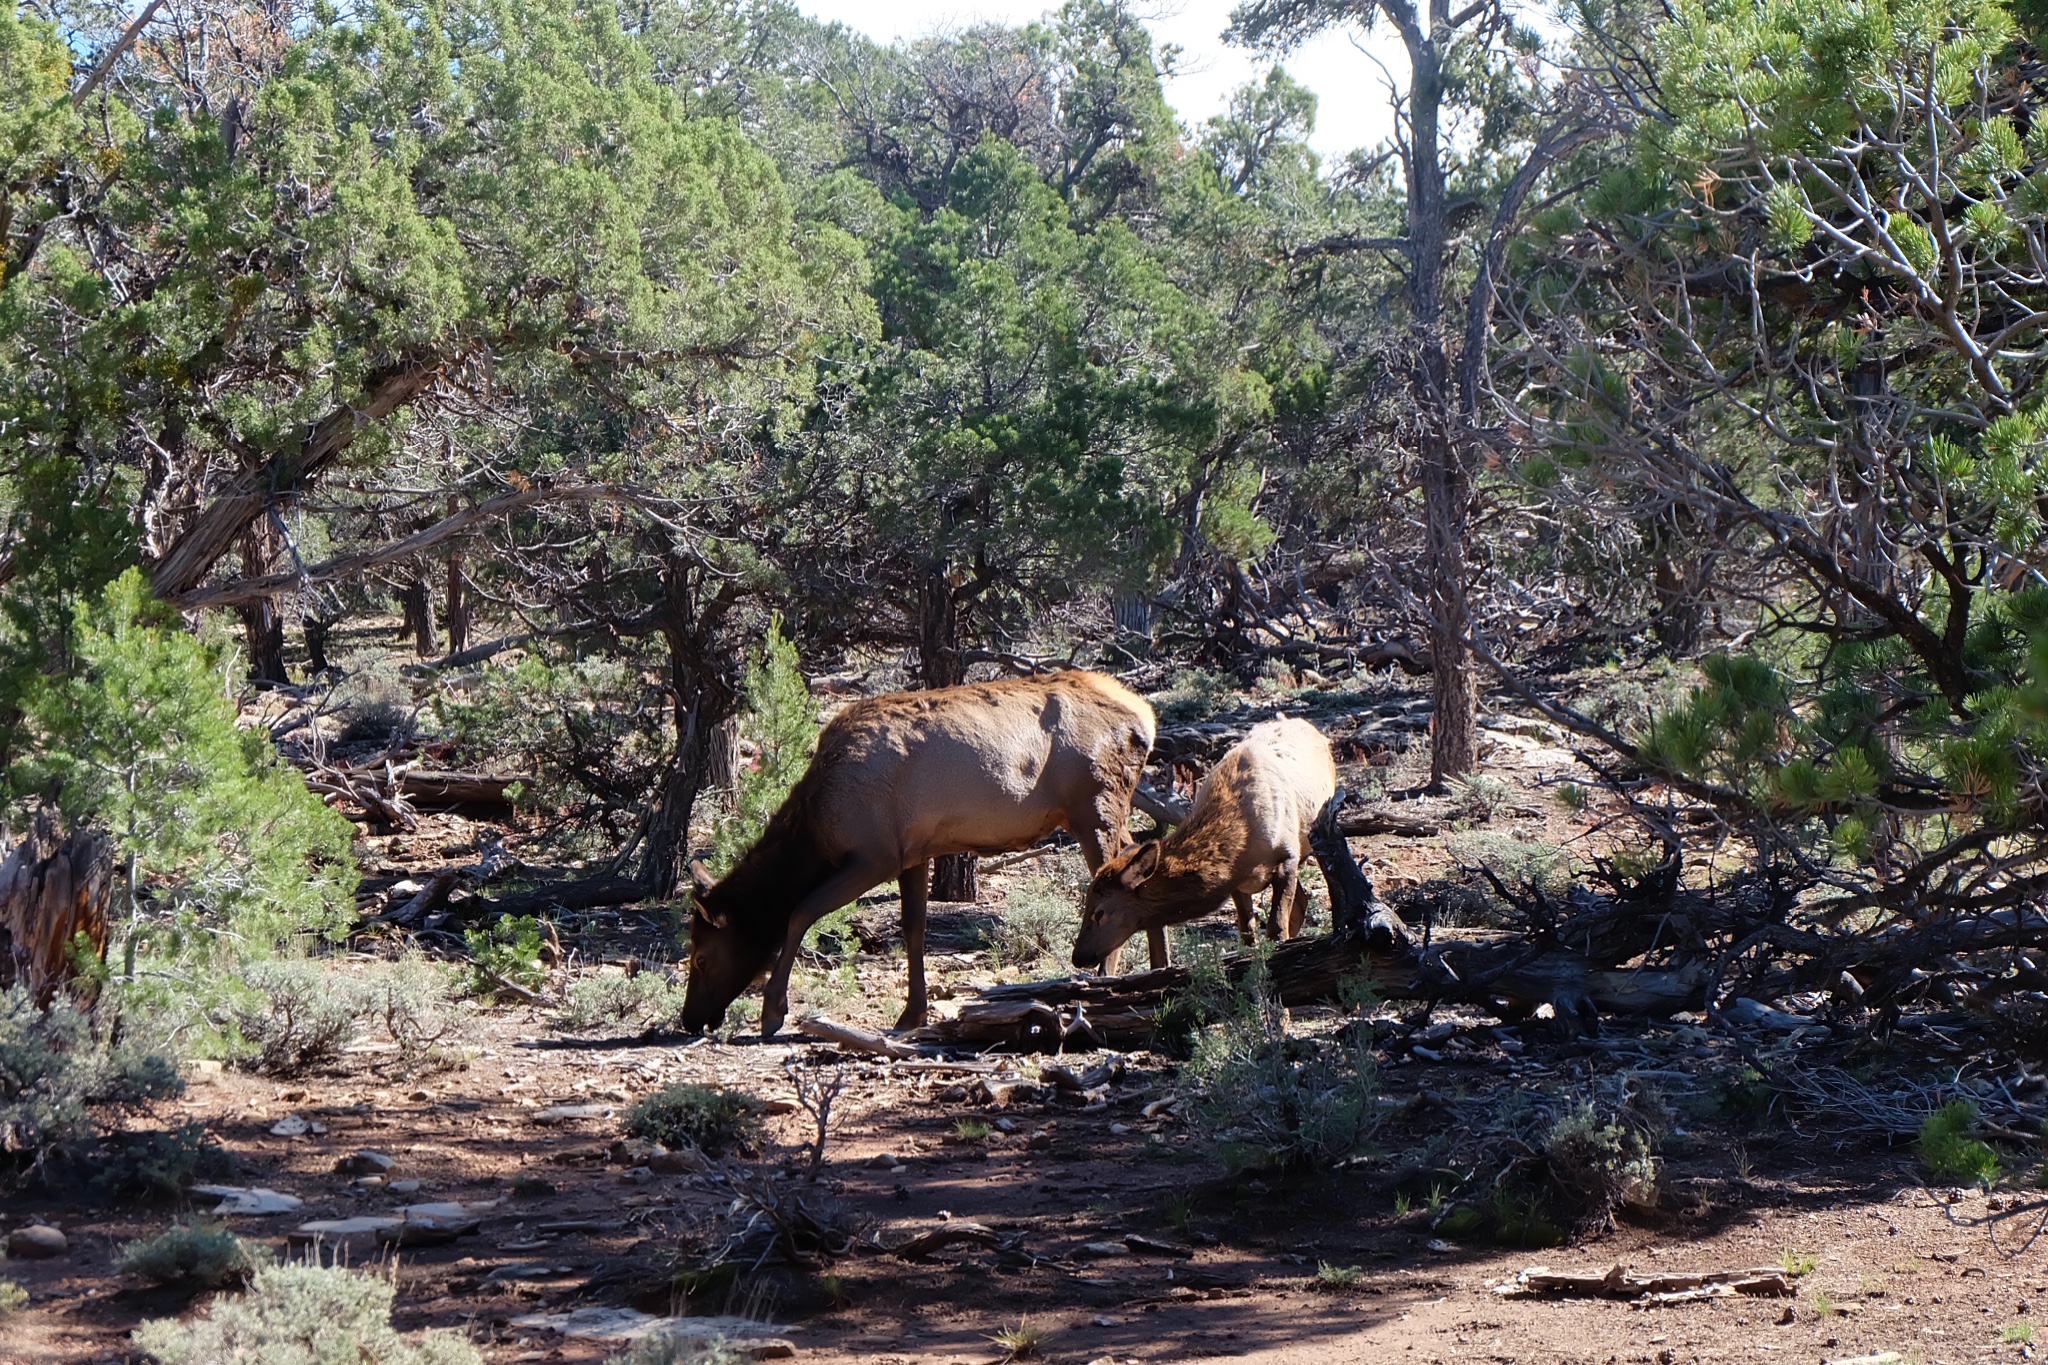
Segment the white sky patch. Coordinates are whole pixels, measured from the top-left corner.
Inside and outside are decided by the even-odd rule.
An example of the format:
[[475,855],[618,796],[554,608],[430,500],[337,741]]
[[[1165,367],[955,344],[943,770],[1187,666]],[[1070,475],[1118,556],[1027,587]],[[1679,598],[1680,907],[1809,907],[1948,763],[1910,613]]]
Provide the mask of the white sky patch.
[[[1318,95],[1317,125],[1310,141],[1327,166],[1351,150],[1386,141],[1394,125],[1387,71],[1396,81],[1405,78],[1406,62],[1396,35],[1382,26],[1369,36],[1353,28],[1325,31],[1286,57],[1282,64],[1292,77]],[[1237,0],[1156,0],[1139,8],[1158,45],[1175,44],[1183,49],[1177,74],[1166,83],[1166,96],[1185,124],[1196,127],[1223,110],[1233,89],[1262,78],[1273,63],[1263,55],[1226,44],[1222,36]],[[1040,17],[1048,7],[1042,0],[797,0],[798,8],[822,20],[839,22],[883,43],[915,39],[981,22],[1018,26]]]

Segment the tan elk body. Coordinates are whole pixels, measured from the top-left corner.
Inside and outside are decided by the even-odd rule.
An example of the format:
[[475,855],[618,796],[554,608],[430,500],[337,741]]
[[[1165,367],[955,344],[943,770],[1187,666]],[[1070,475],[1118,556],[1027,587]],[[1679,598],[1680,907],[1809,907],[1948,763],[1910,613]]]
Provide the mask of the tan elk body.
[[1336,773],[1328,741],[1314,726],[1302,720],[1282,719],[1261,723],[1224,756],[1199,787],[1187,819],[1163,839],[1145,841],[1103,863],[1092,878],[1072,958],[1077,968],[1095,968],[1136,932],[1159,933],[1167,926],[1205,916],[1234,901],[1241,939],[1250,942],[1254,895],[1270,886],[1274,892],[1267,932],[1277,937],[1298,935],[1307,905],[1298,874],[1311,826],[1335,792]]
[[888,695],[855,702],[825,726],[812,762],[758,840],[725,878],[713,884],[700,867],[683,1019],[693,1032],[719,1023],[732,1001],[766,971],[761,1031],[771,1037],[786,1017],[788,977],[805,932],[820,918],[889,879],[899,879],[909,973],[908,1000],[898,1027],[921,1025],[927,1010],[923,952],[930,859],[953,853],[988,854],[1022,849],[1062,827],[1074,836],[1091,872],[1125,844],[1131,800],[1157,728],[1151,707],[1109,676],[1071,670],[1043,677]]

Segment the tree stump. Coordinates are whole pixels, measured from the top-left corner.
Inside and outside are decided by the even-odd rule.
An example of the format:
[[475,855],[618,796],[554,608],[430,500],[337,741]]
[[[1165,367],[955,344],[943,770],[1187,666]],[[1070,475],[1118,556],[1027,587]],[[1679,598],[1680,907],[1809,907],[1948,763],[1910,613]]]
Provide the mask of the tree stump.
[[942,856],[934,859],[929,896],[936,901],[972,903],[978,899],[978,885],[975,856],[969,854]]
[[45,814],[0,865],[0,990],[19,985],[30,991],[39,1007],[46,1007],[58,989],[73,977],[73,944],[82,934],[95,955],[104,955],[108,936],[108,906],[114,882],[113,848],[109,841],[94,831],[81,831],[59,838],[55,817]]

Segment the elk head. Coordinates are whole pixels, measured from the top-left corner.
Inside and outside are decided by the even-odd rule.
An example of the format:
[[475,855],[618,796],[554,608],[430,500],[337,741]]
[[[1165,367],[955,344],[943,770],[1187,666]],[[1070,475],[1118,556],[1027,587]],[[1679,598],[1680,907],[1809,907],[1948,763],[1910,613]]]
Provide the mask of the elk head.
[[1140,894],[1145,884],[1159,872],[1163,860],[1158,839],[1148,839],[1105,861],[1092,878],[1084,904],[1081,927],[1071,956],[1075,967],[1086,970],[1099,970],[1110,956],[1136,933],[1147,927],[1142,921],[1150,903]]

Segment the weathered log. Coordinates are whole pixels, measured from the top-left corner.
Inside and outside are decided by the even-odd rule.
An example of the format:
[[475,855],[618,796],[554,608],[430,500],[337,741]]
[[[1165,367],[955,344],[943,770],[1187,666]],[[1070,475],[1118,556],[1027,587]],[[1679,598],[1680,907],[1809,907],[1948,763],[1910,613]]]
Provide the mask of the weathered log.
[[[1369,982],[1384,999],[1470,1002],[1518,1019],[1547,1003],[1562,1020],[1585,1024],[1600,1013],[1662,1016],[1702,1005],[1710,973],[1704,963],[1673,970],[1602,971],[1578,953],[1512,938],[1437,941],[1423,953],[1408,943],[1405,928],[1387,912],[1377,929],[1290,941],[1276,946],[1265,961],[1269,989],[1288,1007],[1338,1002],[1352,983]],[[1188,967],[1171,966],[1123,977],[1077,977],[995,986],[962,1005],[955,1017],[928,1027],[915,1037],[942,1044],[1005,1045],[1031,1050],[1058,1050],[1081,1015],[1091,1037],[1106,1046],[1139,1046],[1152,1038],[1160,1013],[1192,984]],[[1251,954],[1231,954],[1222,963],[1232,985],[1243,983],[1255,960]]]
[[819,1015],[806,1015],[796,1021],[796,1029],[803,1035],[858,1052],[898,1059],[908,1059],[918,1055],[915,1048],[872,1031],[840,1023]]
[[456,806],[510,807],[512,803],[506,792],[525,780],[516,775],[499,775],[413,770],[399,776],[399,793],[416,808],[436,808]]
[[463,902],[465,916],[472,918],[495,918],[501,915],[519,916],[555,909],[580,910],[635,903],[647,897],[646,889],[635,878],[622,876],[601,876],[557,883],[491,900],[479,897]]
[[1351,854],[1346,837],[1341,833],[1340,814],[1346,794],[1340,787],[1325,806],[1310,832],[1311,851],[1323,872],[1330,900],[1333,932],[1345,934],[1370,921],[1379,903],[1370,881]]
[[82,830],[60,838],[56,818],[45,813],[0,865],[0,989],[19,985],[29,991],[39,1006],[45,1006],[74,973],[74,946],[82,934],[94,955],[104,954],[108,936],[108,904],[115,880],[112,844],[96,832]]

